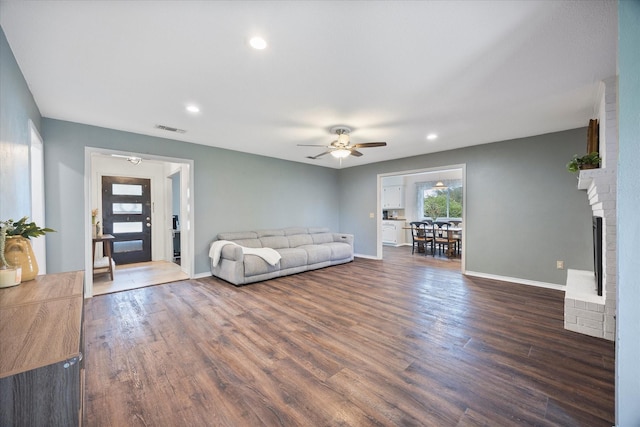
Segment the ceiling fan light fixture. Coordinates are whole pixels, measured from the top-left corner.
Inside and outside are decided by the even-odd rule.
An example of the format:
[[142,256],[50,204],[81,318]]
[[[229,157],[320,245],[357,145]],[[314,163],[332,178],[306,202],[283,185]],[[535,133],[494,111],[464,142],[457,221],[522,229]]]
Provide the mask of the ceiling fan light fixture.
[[340,133],[338,137],[338,144],[344,146],[348,145],[349,143],[349,135],[346,133]]
[[266,48],[267,47],[267,43],[263,38],[259,37],[255,37],[251,38],[249,42],[251,46],[252,47],[257,50],[262,50]]
[[344,149],[336,149],[338,150],[331,151],[331,155],[336,158],[340,158],[340,159],[348,157],[351,153],[350,150]]

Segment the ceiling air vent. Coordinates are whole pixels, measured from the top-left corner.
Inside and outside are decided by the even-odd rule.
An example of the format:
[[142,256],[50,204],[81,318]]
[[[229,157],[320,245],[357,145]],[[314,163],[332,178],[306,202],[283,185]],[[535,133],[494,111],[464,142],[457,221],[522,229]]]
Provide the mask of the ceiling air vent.
[[169,132],[186,133],[186,130],[180,129],[173,127],[162,125],[157,124],[156,126],[155,124],[155,128],[162,130],[169,131]]

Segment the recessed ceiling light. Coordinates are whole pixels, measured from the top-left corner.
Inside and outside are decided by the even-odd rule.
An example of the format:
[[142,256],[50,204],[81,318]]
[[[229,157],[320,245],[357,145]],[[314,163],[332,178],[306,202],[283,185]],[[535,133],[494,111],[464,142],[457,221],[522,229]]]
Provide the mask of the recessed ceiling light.
[[200,112],[200,108],[198,106],[194,105],[188,105],[186,108],[187,111],[192,113],[196,113]]
[[261,50],[266,48],[267,47],[267,43],[266,42],[263,38],[259,37],[252,37],[249,42],[251,46],[255,49]]
[[434,140],[438,138],[438,135],[434,133],[431,133],[427,135],[426,139],[432,141],[430,140]]

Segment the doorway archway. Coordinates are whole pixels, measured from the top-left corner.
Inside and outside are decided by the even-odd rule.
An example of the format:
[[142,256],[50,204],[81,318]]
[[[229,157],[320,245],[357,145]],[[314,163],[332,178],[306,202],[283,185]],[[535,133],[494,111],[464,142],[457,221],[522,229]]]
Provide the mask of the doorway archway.
[[[412,221],[421,221],[430,215],[424,215],[422,206],[418,206],[419,202],[418,191],[422,190],[420,183],[436,181],[459,179],[462,184],[462,210],[461,215],[463,227],[466,214],[466,164],[457,164],[421,169],[378,174],[377,178],[378,190],[378,211],[377,236],[377,259],[383,259],[383,234],[384,212],[398,214],[396,220],[400,220],[406,229],[408,223]],[[402,209],[393,207],[385,209],[384,195],[385,183],[393,187],[401,187],[403,192],[402,201]],[[461,253],[461,271],[465,273],[465,251]],[[403,244],[411,245],[409,230],[406,230],[406,235]],[[462,248],[466,247],[465,242],[465,233],[462,232]]]
[[[181,210],[183,212],[181,240],[181,257],[180,270],[189,278],[193,278],[194,266],[193,254],[194,250],[193,210],[191,207],[193,191],[193,160],[110,150],[101,148],[85,147],[85,211],[89,213],[101,204],[100,192],[101,178],[104,174],[126,176],[150,177],[154,191],[152,198],[153,222],[157,227],[153,240],[152,257],[154,261],[165,260],[173,263],[173,226],[171,206],[171,188],[167,175],[178,174],[181,182],[180,200]],[[88,298],[94,295],[91,217],[87,213],[85,221],[85,294]],[[131,157],[143,160],[136,162],[126,162]]]

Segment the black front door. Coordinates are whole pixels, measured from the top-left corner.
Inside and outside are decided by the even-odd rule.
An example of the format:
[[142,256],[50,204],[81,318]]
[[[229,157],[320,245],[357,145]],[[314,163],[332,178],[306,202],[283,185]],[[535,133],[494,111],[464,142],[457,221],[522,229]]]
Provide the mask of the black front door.
[[112,256],[117,265],[151,261],[151,218],[150,179],[103,176],[102,183],[103,232],[114,236],[112,252]]

